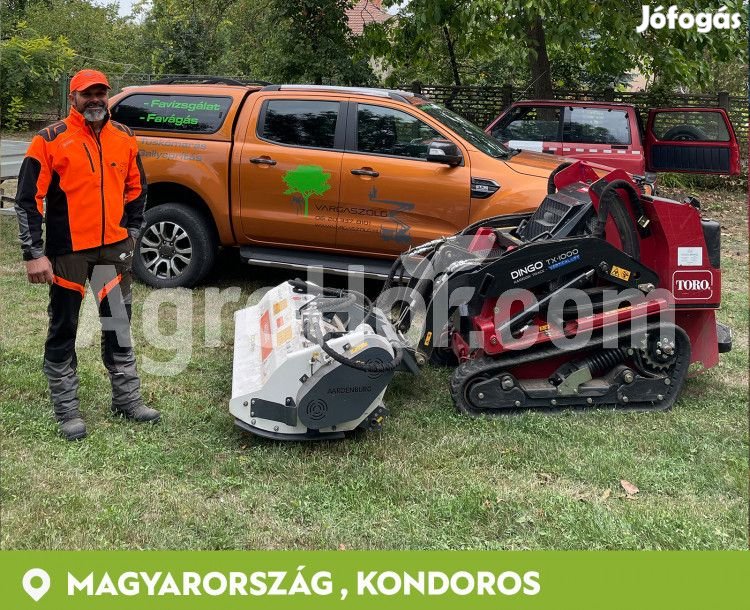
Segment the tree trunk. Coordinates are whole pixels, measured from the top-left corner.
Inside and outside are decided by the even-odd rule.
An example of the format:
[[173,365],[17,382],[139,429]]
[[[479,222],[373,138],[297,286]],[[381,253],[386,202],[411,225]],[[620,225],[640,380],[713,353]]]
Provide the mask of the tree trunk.
[[452,69],[454,80],[456,86],[461,86],[461,81],[459,73],[452,40],[447,25],[443,25],[443,32],[447,45],[451,67]]
[[553,99],[552,83],[543,22],[541,17],[535,16],[527,28],[527,34],[529,42],[529,50],[528,57],[530,68],[533,93],[534,98],[539,99]]

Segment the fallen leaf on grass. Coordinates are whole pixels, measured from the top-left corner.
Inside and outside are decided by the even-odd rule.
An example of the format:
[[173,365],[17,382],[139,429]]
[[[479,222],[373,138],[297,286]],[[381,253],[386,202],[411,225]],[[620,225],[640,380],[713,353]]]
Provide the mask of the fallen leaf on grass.
[[620,484],[623,489],[629,497],[634,496],[640,491],[638,487],[626,480],[620,480]]
[[602,501],[606,501],[611,495],[611,490],[608,488],[601,494],[600,498]]

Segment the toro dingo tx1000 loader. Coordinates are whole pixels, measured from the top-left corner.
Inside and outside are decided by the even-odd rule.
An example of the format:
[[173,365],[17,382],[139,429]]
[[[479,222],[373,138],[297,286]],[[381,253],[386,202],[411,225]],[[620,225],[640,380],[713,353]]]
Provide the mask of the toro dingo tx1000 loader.
[[620,169],[601,178],[582,161],[557,169],[550,182],[550,193],[533,214],[498,216],[469,227],[461,233],[411,249],[395,263],[377,306],[357,292],[324,288],[297,279],[270,290],[258,305],[236,312],[234,375],[230,410],[237,424],[252,433],[283,440],[312,440],[340,437],[358,428],[378,429],[388,412],[382,399],[396,370],[414,373],[429,361],[455,366],[449,389],[458,411],[471,415],[496,415],[536,410],[605,408],[647,410],[670,409],[680,394],[691,364],[709,368],[718,364],[718,353],[731,350],[731,332],[714,318],[721,297],[720,224],[702,217],[696,199],[677,202],[648,195]]

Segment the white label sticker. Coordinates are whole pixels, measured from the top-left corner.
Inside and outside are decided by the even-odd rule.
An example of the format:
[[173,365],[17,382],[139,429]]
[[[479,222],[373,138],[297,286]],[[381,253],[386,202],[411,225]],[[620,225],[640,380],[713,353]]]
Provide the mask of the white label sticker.
[[507,145],[511,148],[526,150],[534,152],[543,152],[543,142],[537,141],[515,140],[510,140]]
[[678,266],[684,267],[687,266],[703,266],[702,257],[702,247],[678,247]]

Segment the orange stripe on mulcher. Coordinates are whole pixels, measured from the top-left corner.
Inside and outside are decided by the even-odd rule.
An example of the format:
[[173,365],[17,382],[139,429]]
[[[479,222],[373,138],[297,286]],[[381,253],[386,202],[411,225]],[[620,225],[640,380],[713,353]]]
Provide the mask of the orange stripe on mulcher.
[[108,294],[114,287],[118,285],[122,277],[120,273],[116,277],[111,280],[99,291],[98,296],[100,303]]
[[85,296],[85,287],[82,285],[58,276],[54,275],[53,278],[53,282],[61,287],[79,292],[82,298]]

